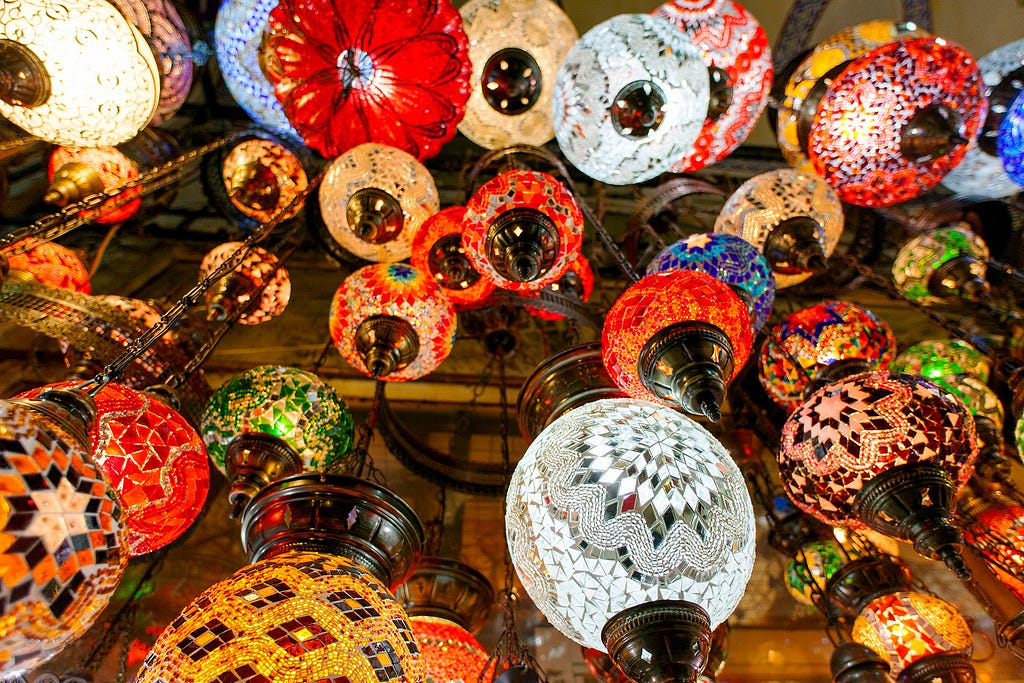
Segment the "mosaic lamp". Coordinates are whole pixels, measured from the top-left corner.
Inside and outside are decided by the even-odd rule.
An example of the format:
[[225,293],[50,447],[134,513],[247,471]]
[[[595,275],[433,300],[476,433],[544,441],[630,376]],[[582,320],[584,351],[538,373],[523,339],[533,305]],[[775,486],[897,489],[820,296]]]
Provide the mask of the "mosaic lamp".
[[200,431],[213,464],[233,483],[228,499],[232,506],[232,517],[237,517],[254,494],[278,478],[299,472],[325,470],[343,461],[353,445],[354,425],[344,400],[333,388],[311,373],[295,368],[268,366],[258,367],[230,378],[212,395],[203,412]]
[[727,200],[715,222],[714,232],[736,235],[746,240],[762,251],[775,276],[776,288],[784,288],[798,284],[817,272],[824,272],[827,268],[826,260],[834,251],[842,234],[844,218],[841,203],[833,190],[820,179],[809,173],[788,169],[780,169],[756,175],[744,182]]
[[469,60],[473,67],[470,77],[470,92],[464,116],[457,129],[475,143],[487,149],[496,149],[515,144],[542,145],[554,136],[551,105],[556,73],[570,47],[578,40],[578,34],[571,20],[559,6],[549,0],[506,0],[496,3],[485,0],[472,0],[459,7],[469,45]]
[[980,502],[981,511],[965,510],[961,502],[961,512],[966,512],[962,516],[969,520],[964,529],[964,541],[981,555],[1000,581],[1020,600],[1024,601],[1024,508],[1014,502],[1003,499],[991,504]]
[[646,276],[629,287],[610,308],[604,322],[602,340],[604,364],[617,385],[633,398],[680,406],[690,414],[717,421],[727,384],[748,360],[752,342],[750,318],[746,307],[732,289],[710,275],[699,271],[671,270]]
[[88,295],[91,291],[89,271],[75,252],[54,242],[40,242],[24,252],[7,256],[6,263],[10,271],[6,277],[10,280],[21,279],[25,281],[32,281],[52,287],[68,289]]
[[560,279],[580,252],[584,225],[583,216],[572,193],[552,176],[540,172],[513,170],[501,174],[482,185],[468,201],[463,234],[465,249],[475,269],[495,287],[521,292],[534,292]]
[[639,14],[622,14],[602,22],[585,33],[570,49],[558,71],[553,96],[554,135],[563,154],[577,169],[595,180],[616,186],[647,181],[666,171],[689,152],[702,129],[710,102],[709,76],[698,48],[670,20]]
[[867,527],[901,540],[911,541],[922,556],[943,560],[961,579],[971,576],[959,553],[963,535],[952,522],[951,506],[957,492],[972,474],[978,450],[973,418],[962,402],[921,377],[883,371],[855,375],[826,385],[814,393],[789,417],[783,428],[781,446],[777,454],[782,484],[788,496],[800,509],[827,524],[861,528]]
[[815,607],[814,596],[823,592],[828,581],[836,572],[851,559],[851,555],[833,539],[808,542],[799,549],[797,558],[791,559],[787,562],[784,572],[784,581],[788,592],[798,603],[811,607]]
[[671,408],[633,399],[599,399],[568,412],[552,422],[535,439],[515,468],[506,499],[506,533],[510,555],[522,584],[537,607],[557,630],[581,645],[608,652],[620,669],[633,681],[696,680],[708,656],[712,631],[730,615],[742,595],[752,570],[755,531],[753,511],[743,477],[724,447],[696,422]]
[[960,222],[938,228],[913,238],[901,247],[892,265],[892,277],[897,289],[911,301],[926,305],[933,305],[961,298],[968,301],[978,301],[987,296],[990,286],[986,279],[989,251],[984,241],[971,230],[968,224]]
[[791,412],[800,405],[807,394],[828,383],[856,373],[888,368],[896,355],[896,338],[890,326],[859,305],[843,301],[826,301],[792,313],[775,326],[764,340],[759,358],[758,377],[767,394],[781,407]]
[[[455,135],[469,96],[471,67],[462,19],[449,0],[431,0],[418,4],[415,11],[401,3],[381,5],[368,1],[320,0],[313,2],[284,0],[272,9],[259,51],[260,64],[288,118],[309,146],[331,159],[363,143],[373,142],[399,148],[421,161],[436,155]],[[374,28],[387,25],[387,32]]]
[[893,371],[919,375],[932,381],[940,378],[961,375],[969,375],[984,383],[988,382],[991,369],[991,362],[987,357],[970,344],[962,340],[950,338],[925,340],[909,346],[898,354],[891,367]]
[[[288,272],[273,254],[258,246],[252,246],[240,264],[204,293],[207,305],[207,320],[220,322],[237,319],[242,325],[255,325],[269,321],[281,314],[287,306],[291,296],[291,285]],[[227,242],[219,245],[206,254],[200,264],[200,278],[206,278],[245,245],[241,242]]]
[[139,30],[113,6],[103,0],[84,0],[68,3],[58,0],[16,0],[0,6],[0,114],[32,135],[57,145],[100,146],[115,145],[131,138],[150,122],[159,102],[160,75],[153,51]]
[[427,218],[412,237],[410,264],[416,269],[431,275],[441,287],[443,292],[456,308],[471,307],[485,299],[494,290],[494,285],[480,275],[471,262],[462,243],[463,228],[467,209],[463,206],[453,206],[444,209]]
[[679,240],[661,251],[647,266],[647,274],[670,270],[694,270],[707,273],[730,287],[747,306],[753,329],[758,330],[765,324],[771,312],[775,297],[775,278],[765,258],[758,249],[741,237],[726,233],[699,233]]
[[86,426],[94,415],[87,395],[57,390],[44,399],[20,399],[0,401],[0,419],[3,436],[0,475],[2,494],[0,506],[4,540],[0,557],[3,579],[0,583],[0,602],[5,617],[0,622],[0,664],[5,676],[15,678],[34,669],[84,634],[104,611],[124,572],[127,560],[122,541],[119,506],[91,458]]
[[456,331],[456,314],[453,306],[433,279],[428,274],[403,263],[368,265],[350,274],[337,289],[331,303],[329,325],[331,337],[342,356],[350,365],[368,376],[391,381],[405,381],[419,378],[431,372],[447,358],[451,351]]
[[1007,111],[1005,116],[1000,126],[997,141],[997,150],[1007,174],[1017,185],[1024,185],[1024,90],[1023,88]]
[[410,256],[412,238],[427,219],[439,210],[438,194],[432,175],[415,157],[400,149],[377,143],[365,143],[351,149],[335,159],[329,166],[319,189],[319,207],[329,237],[345,250],[362,259],[375,262],[392,262],[404,260]]
[[[594,288],[594,273],[588,259],[580,252],[559,280],[546,286],[542,291],[552,292],[569,298],[574,301],[582,303],[588,302]],[[531,315],[539,319],[555,321],[565,319],[562,314],[531,306],[526,306],[526,311]]]
[[[93,398],[96,408],[96,419],[90,428],[89,439],[92,445],[92,460],[119,501],[122,512],[121,523],[128,557],[135,557],[152,552],[176,540],[190,528],[203,508],[209,487],[209,465],[205,448],[197,432],[177,411],[149,394],[115,383],[108,383]],[[17,398],[36,398],[45,390],[77,387],[81,382],[61,382],[20,394]]]
[[722,160],[744,142],[766,106],[772,83],[773,69],[767,34],[753,15],[740,4],[731,0],[671,0],[655,9],[651,15],[669,20],[686,35],[701,52],[703,61],[709,72],[710,102],[702,129],[693,145],[670,169],[677,173],[694,171]]

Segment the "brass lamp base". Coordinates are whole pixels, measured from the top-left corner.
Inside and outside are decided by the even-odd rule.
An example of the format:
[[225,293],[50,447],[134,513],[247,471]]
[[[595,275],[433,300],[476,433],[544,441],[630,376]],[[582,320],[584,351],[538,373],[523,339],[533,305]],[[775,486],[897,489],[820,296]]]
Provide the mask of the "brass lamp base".
[[840,567],[827,582],[825,590],[829,606],[840,615],[849,619],[855,619],[867,604],[881,596],[910,590],[912,580],[909,567],[903,560],[886,554],[878,554],[855,559]]
[[859,643],[847,641],[837,645],[830,659],[830,669],[834,683],[891,683],[889,663],[873,650]]
[[976,674],[969,655],[961,652],[943,652],[926,656],[914,662],[905,668],[896,679],[898,683],[976,683]]
[[363,320],[358,326],[355,332],[355,347],[372,377],[382,378],[409,365],[419,354],[419,340],[415,330],[409,322],[401,318],[388,315],[376,315]]
[[797,216],[783,221],[770,232],[762,248],[766,260],[773,271],[781,274],[820,273],[827,271],[826,255],[819,240],[822,229],[817,222],[806,216]]
[[710,618],[705,610],[696,604],[679,600],[658,600],[625,609],[610,618],[602,630],[602,639],[613,662],[635,683],[668,683],[673,682],[694,683],[704,668],[711,646]]
[[935,269],[928,278],[927,287],[930,294],[939,298],[952,299],[958,297],[970,302],[977,302],[986,298],[990,291],[990,284],[975,273],[977,266],[977,260],[969,256],[960,256],[944,262]]
[[395,590],[395,596],[405,609],[409,616],[426,616],[443,618],[453,622],[474,633],[479,632],[488,619],[494,599],[493,590],[488,580],[482,574],[466,564],[446,558],[428,556],[421,558],[409,579]]
[[40,106],[49,99],[51,92],[50,77],[43,63],[35,53],[23,44],[4,38],[0,38],[0,92],[0,99],[10,105],[31,108]]
[[228,497],[231,510],[228,516],[233,519],[238,517],[252,498],[263,488],[273,482],[284,477],[300,473],[303,467],[301,458],[290,445],[281,439],[269,434],[259,433],[241,434],[228,444],[225,453],[225,466],[231,487]]
[[242,313],[254,303],[253,297],[258,287],[252,279],[241,273],[233,271],[220,279],[213,289],[207,307],[206,320],[210,322],[223,322],[234,318]]
[[57,169],[43,199],[47,203],[57,206],[63,207],[80,201],[86,197],[104,191],[104,185],[103,180],[98,171],[90,165],[78,162],[69,162]]
[[670,325],[657,333],[643,347],[638,359],[639,375],[645,387],[658,397],[675,403],[692,415],[705,417],[712,422],[717,422],[721,416],[720,406],[725,397],[726,383],[733,370],[733,353],[731,341],[720,329],[707,323],[692,321]]
[[20,404],[40,414],[70,433],[83,443],[89,444],[88,434],[97,417],[97,410],[94,400],[85,392],[75,388],[48,388],[32,399],[11,399],[12,403]]
[[503,277],[514,282],[530,282],[541,278],[554,264],[560,244],[558,229],[548,216],[536,209],[521,207],[503,212],[494,219],[488,228],[485,240],[486,254],[491,266]]

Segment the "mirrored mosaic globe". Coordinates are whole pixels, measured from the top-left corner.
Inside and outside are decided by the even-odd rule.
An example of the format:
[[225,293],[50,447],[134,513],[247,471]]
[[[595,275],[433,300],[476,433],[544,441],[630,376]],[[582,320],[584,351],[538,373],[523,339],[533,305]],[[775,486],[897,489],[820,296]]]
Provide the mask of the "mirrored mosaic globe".
[[261,366],[232,377],[213,393],[203,412],[200,431],[212,462],[222,473],[226,474],[224,458],[227,446],[235,437],[245,434],[268,434],[283,440],[300,456],[305,470],[320,470],[331,466],[348,454],[353,444],[354,424],[344,399],[328,384],[311,373],[295,368],[268,365]]
[[[45,242],[36,244],[24,252],[7,256],[8,267],[12,270],[20,270],[29,274],[41,284],[53,287],[68,289],[85,294],[91,293],[90,275],[84,263],[73,250],[53,242]],[[19,248],[23,243],[17,243]]]
[[1020,185],[1024,185],[1024,91],[1021,92],[1007,111],[999,129],[997,141],[997,152],[1002,161],[1004,169],[1011,180]]
[[631,399],[601,399],[572,410],[548,425],[530,446],[513,473],[506,499],[506,533],[510,555],[520,580],[536,606],[556,629],[580,644],[605,652],[600,633],[607,620],[624,609],[658,599],[687,600],[707,610],[713,629],[728,617],[742,596],[752,569],[755,533],[753,511],[742,475],[725,448],[698,423],[670,408]]
[[989,359],[972,345],[959,339],[943,339],[925,340],[908,347],[898,354],[890,367],[895,372],[919,375],[933,381],[938,378],[960,375],[969,375],[983,382],[988,382],[991,366]]
[[444,209],[427,218],[412,238],[410,263],[416,269],[429,274],[437,281],[446,297],[454,304],[457,310],[463,307],[471,307],[485,299],[494,289],[493,283],[474,268],[464,246],[462,237],[467,209],[463,206],[452,206]]
[[687,155],[702,129],[710,101],[709,78],[699,50],[671,21],[646,15],[624,14],[610,18],[586,32],[572,47],[558,71],[552,102],[556,142],[564,155],[576,168],[595,180],[614,185],[638,183],[668,171],[672,164]]
[[952,225],[939,227],[911,239],[901,247],[894,260],[892,267],[892,277],[897,289],[909,300],[925,305],[934,305],[947,301],[950,297],[937,296],[933,291],[933,278],[940,267],[957,259],[965,261],[964,266],[969,277],[980,283],[985,283],[989,253],[987,245],[966,223],[960,222]]
[[[291,290],[291,282],[288,272],[273,254],[258,246],[253,246],[233,272],[247,280],[246,288],[251,287],[248,293],[242,295],[237,303],[239,310],[244,311],[237,320],[243,325],[254,325],[267,322],[284,312],[290,300]],[[205,255],[200,264],[199,277],[205,278],[234,256],[235,252],[244,246],[242,242],[227,242],[219,245]],[[214,295],[215,287],[203,292],[209,305]],[[256,301],[251,300],[251,291],[263,288]]]
[[191,683],[314,681],[321,683],[411,683],[425,680],[422,657],[405,613],[390,591],[366,569],[350,559],[307,552],[290,551],[245,567],[200,594],[163,630],[143,663],[136,679],[137,683]]
[[435,683],[474,683],[482,674],[490,678],[491,671],[485,672],[490,655],[473,635],[463,627],[447,619],[430,616],[413,616],[408,619],[420,649],[428,681]]

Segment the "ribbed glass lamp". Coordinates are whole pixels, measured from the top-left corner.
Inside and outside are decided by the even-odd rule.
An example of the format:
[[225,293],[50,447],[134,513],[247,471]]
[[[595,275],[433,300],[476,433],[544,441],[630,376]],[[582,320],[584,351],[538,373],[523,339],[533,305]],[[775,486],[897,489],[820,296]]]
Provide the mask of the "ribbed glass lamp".
[[997,152],[1002,161],[1004,169],[1011,180],[1020,185],[1024,185],[1024,88],[1008,109],[1000,126],[997,141]]
[[819,178],[809,173],[788,169],[779,169],[754,176],[743,183],[727,200],[715,222],[714,232],[736,235],[746,240],[762,251],[775,276],[776,287],[780,289],[801,283],[816,272],[823,272],[827,267],[826,260],[835,250],[843,231],[844,217],[841,203],[833,190]]
[[892,267],[892,277],[897,289],[911,301],[926,305],[934,305],[960,298],[973,302],[987,294],[990,286],[986,279],[989,250],[983,240],[971,230],[967,223],[959,222],[954,224],[940,227],[911,239],[901,247],[894,260]]
[[432,175],[416,158],[401,149],[377,143],[365,143],[351,149],[335,159],[329,166],[319,189],[320,212],[331,238],[345,250],[362,259],[375,262],[392,262],[404,260],[410,256],[412,239],[423,223],[439,209],[438,193]]
[[991,368],[991,363],[987,357],[967,342],[957,339],[934,339],[921,341],[906,348],[898,354],[891,367],[893,371],[919,375],[933,381],[938,378],[960,375],[970,375],[984,383],[988,381]]
[[412,239],[410,263],[413,267],[432,276],[441,287],[443,292],[456,308],[471,307],[483,300],[494,290],[494,285],[474,268],[464,247],[462,237],[467,209],[463,206],[453,206],[444,209],[427,218],[415,233]]
[[471,0],[459,7],[469,44],[469,60],[473,66],[470,79],[470,94],[464,117],[457,128],[470,140],[487,149],[495,149],[514,144],[542,145],[554,136],[551,105],[556,73],[568,51],[579,37],[572,22],[561,8],[550,0]]
[[25,252],[8,256],[6,260],[11,272],[8,278],[25,277],[47,286],[67,289],[86,294],[91,292],[89,271],[75,252],[54,242],[44,242],[37,244]]
[[671,21],[645,15],[625,14],[610,18],[586,32],[570,50],[558,72],[552,104],[556,140],[561,151],[575,167],[593,179],[616,186],[646,181],[664,172],[690,151],[702,128],[710,100],[709,78],[698,48]]
[[[207,304],[207,317],[211,320],[222,321],[232,319],[237,313],[239,322],[243,325],[255,325],[270,321],[282,313],[290,302],[291,284],[287,269],[280,265],[277,257],[260,247],[253,245],[238,266],[204,293]],[[199,273],[200,278],[206,278],[245,245],[240,242],[227,242],[219,245],[205,255],[200,264]],[[262,286],[258,299],[252,298]]]

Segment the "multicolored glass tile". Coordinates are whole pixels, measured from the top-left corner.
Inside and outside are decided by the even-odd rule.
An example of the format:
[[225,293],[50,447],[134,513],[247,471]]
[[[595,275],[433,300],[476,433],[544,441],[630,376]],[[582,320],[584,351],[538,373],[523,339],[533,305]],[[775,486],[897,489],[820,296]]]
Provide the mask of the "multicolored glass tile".
[[972,231],[967,223],[960,222],[951,225],[939,227],[911,239],[901,247],[894,260],[892,267],[893,281],[899,291],[909,300],[925,305],[932,305],[944,302],[943,298],[933,295],[929,289],[929,282],[936,269],[954,259],[962,258],[970,260],[969,270],[971,275],[985,281],[989,256],[988,247],[982,239]]
[[[409,620],[420,649],[428,680],[434,683],[474,683],[484,674],[490,656],[475,637],[464,628],[444,618],[428,616],[412,616]],[[490,679],[489,671],[483,680]]]
[[1024,185],[1024,95],[1019,94],[1007,111],[1000,126],[997,141],[997,152],[1003,163],[1003,167],[1010,179],[1019,185]]
[[957,339],[935,339],[921,341],[901,351],[890,366],[892,371],[918,375],[933,381],[939,378],[961,375],[970,375],[984,383],[988,382],[992,364],[987,357],[967,342]]
[[[252,304],[247,300],[239,302],[240,308],[246,312],[237,321],[244,325],[255,325],[269,321],[282,313],[290,300],[291,284],[288,272],[273,254],[258,246],[253,246],[233,272],[250,280],[254,289],[264,287],[257,304]],[[244,246],[242,242],[227,242],[219,245],[205,255],[200,264],[200,278],[205,278],[233,256],[236,251]],[[205,291],[208,302],[214,293],[214,287]]]
[[965,542],[983,557],[998,579],[1017,596],[1018,600],[1024,601],[1024,508],[1014,503],[1000,501],[977,514],[963,529]]
[[832,575],[857,555],[841,548],[835,540],[812,541],[799,549],[799,557],[788,561],[784,575],[787,590],[796,601],[804,605],[814,607],[814,593],[821,594]]

